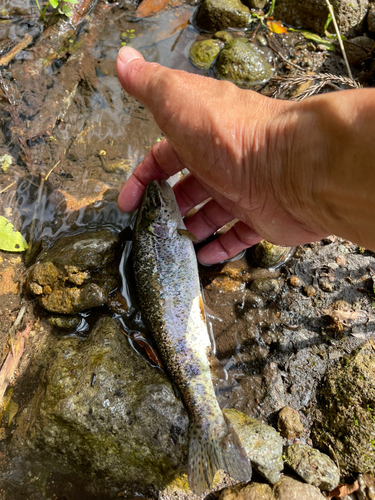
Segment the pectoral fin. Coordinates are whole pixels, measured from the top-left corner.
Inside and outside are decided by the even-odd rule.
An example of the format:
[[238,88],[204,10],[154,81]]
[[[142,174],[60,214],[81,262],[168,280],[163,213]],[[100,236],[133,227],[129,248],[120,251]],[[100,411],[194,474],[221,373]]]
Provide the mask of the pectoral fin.
[[179,234],[182,236],[188,237],[192,242],[197,243],[200,241],[197,237],[187,230],[187,229],[180,228],[177,230],[178,234]]

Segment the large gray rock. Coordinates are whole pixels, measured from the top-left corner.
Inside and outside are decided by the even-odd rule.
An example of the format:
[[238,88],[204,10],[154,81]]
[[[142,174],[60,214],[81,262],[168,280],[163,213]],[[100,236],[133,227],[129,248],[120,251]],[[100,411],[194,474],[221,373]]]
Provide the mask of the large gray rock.
[[315,446],[325,450],[327,442],[333,447],[338,458],[342,474],[369,473],[375,473],[375,450],[374,446],[375,426],[375,353],[371,343],[366,343],[351,355],[347,356],[334,366],[328,370],[318,392],[319,407],[315,414],[315,420],[312,432],[312,438]]
[[255,469],[272,484],[276,483],[280,478],[280,472],[284,466],[282,458],[283,444],[282,438],[274,428],[264,424],[234,409],[223,409],[225,415],[230,421]]
[[216,63],[216,70],[217,74],[221,79],[228,80],[238,85],[245,86],[250,86],[266,82],[273,75],[273,70],[270,64],[256,46],[249,42],[248,38],[235,38],[226,44],[219,54]]
[[61,470],[84,477],[95,477],[94,482],[99,482],[102,477],[113,487],[127,485],[133,489],[143,490],[147,487],[161,488],[186,469],[188,417],[181,401],[176,398],[169,380],[160,370],[151,368],[131,347],[116,321],[110,318],[102,318],[86,340],[68,337],[55,341],[44,367],[39,387],[31,403],[22,415],[12,442],[21,449],[30,448],[36,457],[44,457],[45,470]]
[[250,18],[250,10],[238,0],[204,0],[197,13],[196,20],[198,27],[206,31],[213,31],[222,30],[226,28],[244,28],[248,25]]
[[284,451],[284,459],[286,464],[302,478],[308,483],[321,489],[330,491],[338,486],[340,478],[340,472],[332,460],[326,455],[317,450],[306,445],[293,445],[287,447]]
[[[296,27],[305,28],[317,33],[323,33],[325,24],[329,13],[325,0],[277,0],[275,5],[274,18],[281,20]],[[362,29],[369,5],[369,0],[334,0],[330,2],[333,6],[341,34],[347,36],[352,36],[360,33]],[[331,24],[329,31],[334,30]]]

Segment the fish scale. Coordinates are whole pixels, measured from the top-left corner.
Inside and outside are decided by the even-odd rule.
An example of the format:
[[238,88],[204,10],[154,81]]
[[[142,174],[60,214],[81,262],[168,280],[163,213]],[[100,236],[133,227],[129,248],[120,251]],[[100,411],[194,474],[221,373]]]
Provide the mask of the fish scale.
[[133,250],[133,262],[137,296],[144,321],[152,333],[164,365],[179,390],[184,403],[189,413],[190,422],[189,471],[189,484],[194,493],[202,493],[210,486],[217,469],[225,469],[233,478],[241,480],[250,480],[252,467],[236,435],[223,415],[216,398],[211,377],[208,357],[211,346],[203,311],[200,285],[196,257],[193,245],[184,225],[171,187],[163,180],[160,187],[157,181],[152,181],[148,186],[138,213],[134,231]]

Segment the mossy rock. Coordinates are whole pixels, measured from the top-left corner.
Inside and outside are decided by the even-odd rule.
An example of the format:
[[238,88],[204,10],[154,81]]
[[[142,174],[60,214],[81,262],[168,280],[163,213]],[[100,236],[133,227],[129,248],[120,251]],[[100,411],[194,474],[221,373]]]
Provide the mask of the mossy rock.
[[211,32],[228,28],[244,28],[248,25],[250,18],[250,10],[238,0],[204,0],[197,13],[195,21],[199,28],[205,31]]
[[375,473],[375,352],[371,343],[366,343],[353,354],[346,357],[328,371],[318,392],[319,405],[315,417],[315,422],[312,432],[313,443],[316,447],[329,450],[328,444],[334,449],[340,465],[342,474]]
[[228,80],[238,85],[249,86],[266,82],[273,75],[273,70],[270,64],[254,44],[250,43],[248,39],[244,38],[236,38],[227,43],[220,53],[216,62],[216,71],[218,76],[222,79]]
[[208,40],[199,41],[194,43],[191,47],[189,52],[189,56],[191,61],[197,68],[202,69],[209,69],[215,60],[221,49],[224,43],[219,40],[208,39]]

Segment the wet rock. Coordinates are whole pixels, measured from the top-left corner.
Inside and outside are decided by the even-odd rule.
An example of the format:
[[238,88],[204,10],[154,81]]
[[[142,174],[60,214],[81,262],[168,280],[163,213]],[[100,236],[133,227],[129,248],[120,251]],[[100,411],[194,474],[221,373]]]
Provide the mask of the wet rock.
[[291,276],[288,281],[289,285],[293,287],[297,287],[301,285],[301,279],[296,276]]
[[373,39],[363,36],[359,36],[344,42],[345,49],[349,63],[355,66],[360,65],[368,58],[371,51],[375,43]]
[[272,67],[260,52],[259,49],[246,38],[236,38],[227,43],[220,53],[216,62],[216,72],[221,79],[228,80],[236,84],[246,86],[253,85],[265,82],[272,76],[273,72]]
[[297,438],[301,436],[304,430],[303,426],[300,420],[299,413],[295,410],[289,407],[285,407],[279,412],[277,424],[277,428],[282,436],[288,439],[292,439]]
[[248,256],[250,261],[256,265],[263,268],[271,268],[277,267],[281,265],[286,262],[291,255],[292,251],[292,247],[283,247],[276,245],[274,245],[264,240],[263,240],[256,245],[248,250]]
[[232,40],[232,37],[230,33],[226,31],[217,31],[213,36],[214,39],[217,39],[222,41],[226,43]]
[[[324,33],[324,28],[329,12],[325,0],[312,0],[308,2],[301,0],[278,0],[275,5],[274,18],[297,27],[308,29],[320,34]],[[350,0],[339,0],[332,3],[341,34],[347,36],[352,36],[361,32],[367,12],[369,4],[369,0],[359,0],[354,3]],[[329,26],[329,30],[332,31],[333,27]]]
[[238,0],[204,0],[196,16],[196,22],[198,27],[206,31],[213,31],[222,30],[226,28],[244,28],[248,25],[250,17],[250,10]]
[[197,68],[204,69],[209,69],[215,60],[221,49],[223,45],[223,42],[219,40],[209,39],[207,40],[199,41],[194,43],[191,47],[189,51],[189,56],[191,61]]
[[331,491],[339,484],[340,476],[340,472],[332,460],[326,455],[317,450],[306,445],[292,445],[285,448],[284,453],[284,459],[286,464],[303,479],[308,483],[321,489]]
[[329,293],[333,291],[333,287],[332,283],[328,280],[326,279],[324,279],[320,281],[320,286],[321,290],[325,291],[325,292]]
[[20,450],[31,449],[34,456],[44,460],[45,470],[59,470],[91,478],[97,484],[105,477],[106,484],[123,488],[124,484],[138,491],[150,486],[161,488],[184,470],[186,462],[188,418],[182,402],[175,397],[171,384],[164,373],[149,366],[146,361],[135,353],[115,320],[103,317],[85,341],[67,336],[57,341],[51,338],[51,347],[43,354],[45,366],[42,370],[38,389],[30,405],[23,412],[13,439],[13,444]]
[[372,4],[369,9],[367,20],[368,30],[370,34],[374,35],[375,33],[375,4]]
[[356,492],[358,500],[375,500],[375,478],[369,474],[360,474],[358,477],[358,482],[359,488]]
[[244,2],[243,3],[252,9],[257,9],[259,10],[264,9],[268,2],[268,0],[244,0]]
[[315,415],[315,421],[312,430],[312,438],[315,446],[323,449],[329,442],[333,447],[338,458],[342,474],[365,473],[375,469],[375,449],[373,443],[375,432],[375,353],[371,344],[367,343],[352,354],[341,359],[338,363],[328,370],[318,390],[317,395],[319,405]]
[[240,484],[230,488],[225,489],[220,495],[218,500],[275,500],[270,486],[266,484],[253,482],[245,486]]
[[268,278],[262,278],[258,279],[254,279],[250,286],[250,290],[261,295],[264,298],[268,300],[273,299],[277,294],[279,290],[279,284],[276,279]]
[[275,500],[320,500],[326,499],[315,486],[300,482],[287,476],[283,476],[274,486],[273,491]]
[[48,317],[47,321],[52,325],[60,329],[67,330],[75,330],[79,325],[82,319],[77,315],[78,316],[64,315],[55,315]]
[[275,429],[267,425],[263,424],[257,420],[233,409],[223,409],[225,415],[230,421],[251,461],[254,468],[272,484],[276,483],[280,478],[280,472],[283,468],[282,451],[282,439]]
[[316,288],[311,285],[307,285],[309,286],[304,286],[304,289],[303,287],[304,292],[307,296],[312,297],[316,295]]
[[40,306],[48,311],[63,314],[75,314],[86,309],[106,304],[109,294],[117,285],[117,278],[118,270],[114,263],[116,257],[115,253],[119,243],[118,236],[108,230],[94,231],[61,238],[46,252],[42,256],[32,268],[27,278],[26,287],[29,293],[37,298]]

